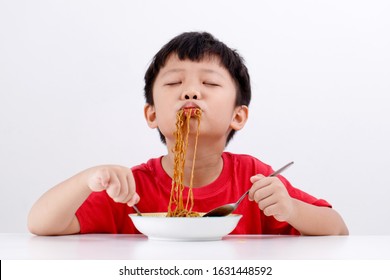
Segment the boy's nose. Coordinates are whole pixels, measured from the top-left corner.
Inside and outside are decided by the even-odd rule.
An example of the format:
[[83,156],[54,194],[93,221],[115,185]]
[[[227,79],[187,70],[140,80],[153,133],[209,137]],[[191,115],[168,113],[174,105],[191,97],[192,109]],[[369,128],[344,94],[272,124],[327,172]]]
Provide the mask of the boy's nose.
[[183,95],[184,99],[188,99],[186,100],[193,99],[199,99],[200,97],[200,92],[199,92],[195,90],[190,90],[183,92]]
[[185,95],[185,99],[197,99],[197,95],[195,94],[191,95],[187,94]]

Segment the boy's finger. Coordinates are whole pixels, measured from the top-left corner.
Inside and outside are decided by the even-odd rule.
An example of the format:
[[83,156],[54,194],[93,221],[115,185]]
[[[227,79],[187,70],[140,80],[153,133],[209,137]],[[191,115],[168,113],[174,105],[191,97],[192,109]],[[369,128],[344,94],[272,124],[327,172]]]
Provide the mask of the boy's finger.
[[106,190],[108,195],[109,195],[115,202],[120,192],[121,185],[119,180],[116,174],[110,174],[113,176],[110,176],[110,181],[108,186]]
[[265,178],[265,176],[261,174],[257,174],[251,177],[250,176],[250,180],[253,185],[248,194],[248,199],[251,201],[255,200],[254,199],[254,194],[258,188],[258,186],[255,187],[255,183],[261,180],[261,179]]
[[102,187],[107,187],[109,185],[110,179],[110,175],[109,171],[105,168],[103,168],[99,170],[99,175],[100,183]]
[[130,169],[126,176],[127,183],[129,187],[130,192],[135,192],[136,188],[136,186],[133,174],[131,170]]
[[265,176],[261,174],[257,174],[255,175],[251,177],[250,176],[250,180],[252,184],[260,180],[265,177]]
[[121,173],[117,175],[117,177],[120,183],[120,188],[118,193],[116,196],[116,202],[126,202],[128,198],[132,195],[130,189],[128,185],[126,176],[125,176]]
[[140,200],[140,198],[138,194],[136,192],[130,199],[127,203],[127,205],[131,207],[138,203]]
[[91,177],[88,182],[88,186],[89,186],[91,190],[96,191],[101,191],[107,188],[108,184],[109,186],[110,176],[108,170],[104,168],[100,169],[98,169]]

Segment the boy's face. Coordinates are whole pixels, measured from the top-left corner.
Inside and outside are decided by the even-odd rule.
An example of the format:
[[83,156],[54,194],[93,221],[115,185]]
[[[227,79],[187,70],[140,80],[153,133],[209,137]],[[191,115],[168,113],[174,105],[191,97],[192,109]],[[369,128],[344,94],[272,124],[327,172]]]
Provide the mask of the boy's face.
[[[217,57],[208,57],[198,62],[187,60],[181,60],[174,54],[167,59],[165,66],[161,68],[156,78],[153,88],[154,107],[148,104],[145,107],[145,116],[150,127],[159,129],[166,138],[167,142],[174,143],[174,135],[177,112],[183,108],[196,107],[202,109],[202,114],[200,128],[200,134],[203,139],[226,141],[229,132],[233,129],[237,130],[244,126],[247,116],[247,106],[235,106],[236,96],[236,87],[234,81],[227,70],[221,66]],[[191,125],[195,128],[196,123],[194,119]]]

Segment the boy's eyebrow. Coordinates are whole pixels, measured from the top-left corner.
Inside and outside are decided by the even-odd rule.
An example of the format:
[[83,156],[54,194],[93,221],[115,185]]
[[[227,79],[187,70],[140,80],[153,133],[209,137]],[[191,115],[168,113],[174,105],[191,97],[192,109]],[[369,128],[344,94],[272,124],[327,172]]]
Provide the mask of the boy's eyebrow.
[[168,70],[162,71],[161,75],[162,77],[168,74],[173,73],[183,72],[184,70],[185,69],[177,68],[172,68],[174,69],[170,69]]
[[201,69],[202,72],[210,73],[212,74],[216,74],[223,78],[225,77],[218,71],[212,70],[213,69],[204,68],[206,69]]
[[[173,73],[178,73],[183,72],[186,70],[183,68],[173,68],[162,72],[161,75],[161,77],[163,77],[168,74]],[[212,74],[216,74],[222,78],[224,78],[224,76],[220,73],[219,72],[212,69],[206,68],[201,68],[200,71],[203,72]]]

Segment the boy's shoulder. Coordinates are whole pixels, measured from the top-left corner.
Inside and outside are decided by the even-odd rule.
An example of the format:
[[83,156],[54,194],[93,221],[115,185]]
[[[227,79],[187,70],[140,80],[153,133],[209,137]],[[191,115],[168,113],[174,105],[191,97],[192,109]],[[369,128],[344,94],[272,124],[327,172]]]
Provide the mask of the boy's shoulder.
[[247,154],[238,153],[234,153],[226,151],[222,153],[223,160],[224,159],[229,159],[245,161],[249,161],[260,162],[264,164],[261,160],[254,156]]
[[158,171],[162,168],[161,163],[162,157],[164,156],[162,156],[155,158],[151,158],[145,162],[134,166],[131,168],[132,172],[152,171],[153,172]]
[[265,163],[256,157],[253,156],[248,154],[240,154],[229,152],[224,152],[222,155],[222,159],[223,157],[225,163],[229,163],[236,167],[240,166],[246,168],[251,168],[264,171],[268,171],[272,172],[272,170],[271,166]]

